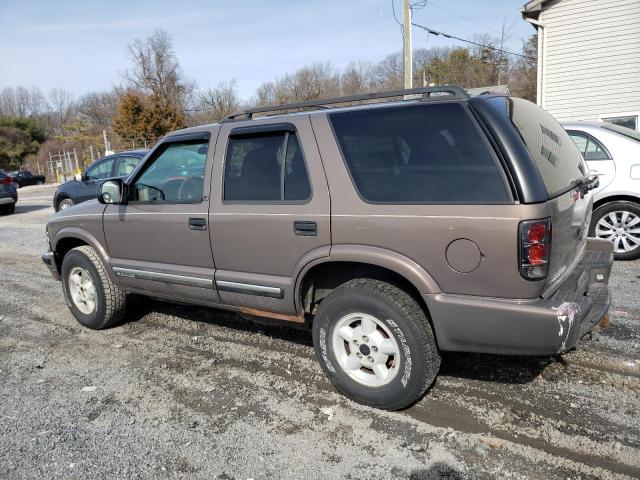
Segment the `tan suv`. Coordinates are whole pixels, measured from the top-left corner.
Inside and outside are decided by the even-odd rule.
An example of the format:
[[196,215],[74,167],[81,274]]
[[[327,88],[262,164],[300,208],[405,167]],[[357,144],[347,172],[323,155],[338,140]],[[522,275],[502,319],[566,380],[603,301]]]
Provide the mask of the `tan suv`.
[[322,368],[337,388],[354,400],[383,409],[402,409],[419,399],[436,379],[442,350],[547,356],[568,351],[606,315],[610,301],[608,281],[613,258],[611,242],[587,238],[595,179],[591,177],[573,141],[553,118],[529,101],[501,96],[470,97],[457,87],[435,87],[254,109],[215,124],[186,129],[165,136],[126,179],[106,180],[97,199],[57,212],[46,227],[51,249],[42,258],[61,283],[69,308],[81,324],[94,329],[108,328],[124,316],[127,292],[237,311],[247,316],[301,324],[312,328],[315,348]]

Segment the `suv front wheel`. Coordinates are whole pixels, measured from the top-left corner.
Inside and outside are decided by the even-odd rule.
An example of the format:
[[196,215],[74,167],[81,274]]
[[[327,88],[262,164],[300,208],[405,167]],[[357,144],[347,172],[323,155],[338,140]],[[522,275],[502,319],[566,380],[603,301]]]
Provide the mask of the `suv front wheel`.
[[614,246],[614,256],[616,260],[632,260],[640,258],[640,205],[629,201],[615,201],[598,207],[593,213],[590,228],[589,234],[598,238],[606,239],[612,242]]
[[80,246],[69,251],[63,258],[61,273],[62,285],[66,301],[75,318],[83,325],[89,328],[98,330],[110,327],[121,319],[124,313],[126,302],[126,293],[118,288],[110,279],[100,258],[92,247],[86,246]]
[[355,279],[340,286],[322,301],[313,324],[313,337],[315,350],[324,371],[338,390],[359,403],[388,410],[397,410],[407,407],[420,399],[435,380],[440,364],[440,357],[432,330],[426,315],[418,303],[405,291],[391,284],[376,279]]

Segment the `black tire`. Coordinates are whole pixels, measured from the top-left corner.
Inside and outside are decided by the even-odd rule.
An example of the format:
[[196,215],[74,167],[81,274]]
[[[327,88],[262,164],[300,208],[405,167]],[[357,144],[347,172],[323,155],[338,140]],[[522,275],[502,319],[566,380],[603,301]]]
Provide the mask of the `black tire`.
[[[338,287],[321,302],[313,324],[313,338],[316,354],[325,373],[339,391],[355,401],[370,406],[387,410],[398,410],[408,407],[420,399],[435,381],[440,365],[440,356],[431,326],[425,313],[416,300],[401,288],[379,280],[363,278],[352,280]],[[394,368],[399,368],[392,380],[385,385],[372,387],[359,382],[353,378],[340,366],[332,342],[334,330],[340,319],[351,313],[370,314],[387,327],[400,347],[398,359],[393,361]]]
[[45,183],[41,180],[38,180],[36,183],[36,185],[42,185]]
[[[68,306],[76,319],[83,325],[89,328],[97,330],[108,328],[120,321],[124,313],[126,305],[126,293],[115,285],[111,280],[100,258],[92,247],[86,246],[81,246],[71,250],[64,256],[62,264],[61,275],[64,295]],[[69,283],[69,276],[74,267],[80,267],[90,275],[96,290],[96,305],[94,311],[88,314],[81,312],[71,297]]]
[[[56,211],[59,211],[63,209],[63,208],[67,208],[72,206],[75,204],[73,200],[67,197],[64,197],[58,201]],[[63,203],[67,205],[67,207],[63,207]]]
[[[603,205],[597,208],[593,213],[589,231],[589,236],[596,236],[596,227],[599,221],[604,217],[613,212],[628,212],[640,218],[640,204],[628,201],[615,201]],[[614,258],[617,260],[634,260],[640,258],[640,245],[638,245],[630,251],[622,252],[614,252]],[[640,228],[640,224],[638,224],[633,228]]]
[[0,206],[0,213],[4,215],[6,215],[14,213],[16,207],[15,203],[11,203],[13,204],[9,204]]

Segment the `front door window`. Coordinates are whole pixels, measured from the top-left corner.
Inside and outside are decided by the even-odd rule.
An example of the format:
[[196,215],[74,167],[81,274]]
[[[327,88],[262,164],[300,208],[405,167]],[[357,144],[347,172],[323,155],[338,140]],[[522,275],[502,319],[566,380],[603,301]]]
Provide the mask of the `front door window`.
[[203,140],[196,141],[169,143],[136,180],[132,188],[131,201],[160,203],[164,202],[173,203],[197,203],[202,201],[204,181],[204,176],[208,142]]

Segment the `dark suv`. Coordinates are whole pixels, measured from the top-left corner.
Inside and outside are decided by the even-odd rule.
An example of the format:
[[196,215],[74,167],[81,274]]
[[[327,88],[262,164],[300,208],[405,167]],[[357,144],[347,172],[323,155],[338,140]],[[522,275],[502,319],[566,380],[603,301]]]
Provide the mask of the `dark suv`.
[[53,204],[55,211],[58,211],[88,200],[96,198],[101,183],[104,179],[115,177],[126,178],[136,167],[148,152],[148,150],[132,150],[122,152],[99,159],[89,166],[83,174],[76,175],[75,179],[64,183],[59,186],[54,193]]
[[42,257],[61,284],[69,307],[80,323],[92,329],[108,328],[123,317],[128,292],[237,311],[247,316],[311,326],[316,353],[326,374],[339,390],[358,402],[386,409],[402,409],[419,399],[436,379],[442,350],[527,355],[553,355],[569,350],[606,315],[610,301],[608,282],[613,259],[611,242],[587,238],[595,179],[591,177],[578,150],[561,126],[542,109],[522,99],[488,95],[470,98],[456,86],[399,91],[249,110],[217,124],[190,128],[167,135],[126,180],[105,181],[98,199],[54,215],[47,227],[51,250]]

